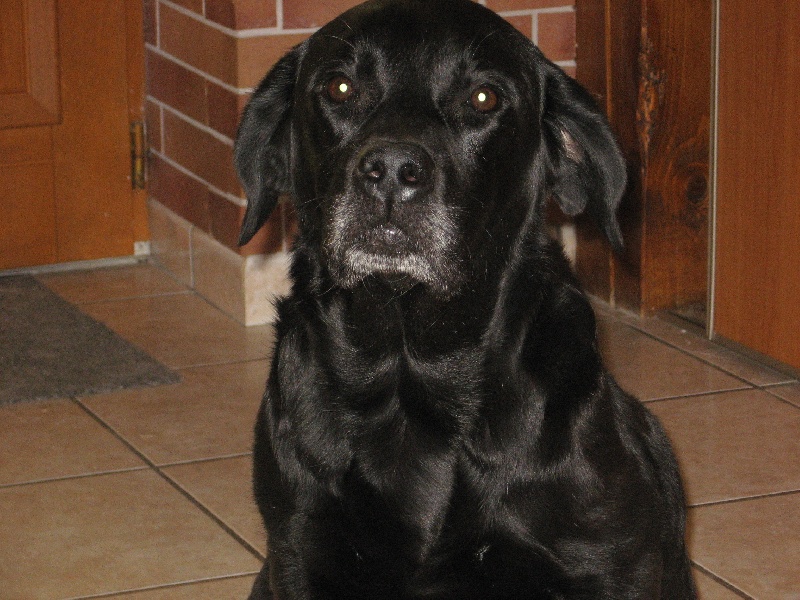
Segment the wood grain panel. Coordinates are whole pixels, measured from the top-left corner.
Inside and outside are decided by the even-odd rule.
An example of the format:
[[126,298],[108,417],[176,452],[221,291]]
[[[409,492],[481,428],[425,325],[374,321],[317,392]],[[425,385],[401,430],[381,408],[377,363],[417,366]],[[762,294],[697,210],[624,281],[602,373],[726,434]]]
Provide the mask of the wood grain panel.
[[[148,240],[145,192],[131,190],[129,122],[143,119],[143,32],[141,0],[100,0],[89,2],[77,0],[0,0],[0,229],[0,269],[132,255],[135,240]],[[46,119],[31,118],[32,112],[17,100],[23,96],[34,99],[51,98]],[[46,125],[30,127],[30,123],[41,121]]]
[[0,269],[9,269],[23,265],[34,265],[56,262],[56,238],[55,205],[53,198],[52,134],[50,126],[14,129],[0,129],[0,230]]
[[637,115],[641,150],[645,160],[642,173],[646,197],[644,221],[646,239],[642,251],[642,296],[646,311],[697,304],[705,308],[708,284],[709,146],[711,79],[711,3],[706,0],[657,0],[647,2],[646,29],[642,33],[639,62],[640,66],[639,110]]
[[114,0],[86,2],[79,0],[61,0],[58,4],[62,78],[66,83],[63,95],[63,122],[54,129],[54,136],[59,262],[64,262],[132,255],[134,241],[132,228],[133,210],[130,177],[130,147],[127,78],[126,19],[124,3]]
[[9,1],[0,3],[0,51],[0,93],[4,94],[25,92],[27,88],[27,47],[25,41],[25,23],[26,19],[24,2],[19,1]]
[[781,0],[756,4],[749,0],[721,0],[720,11],[718,183],[717,202],[715,333],[800,369],[800,201],[800,18],[800,4],[794,0]]
[[[25,164],[4,165],[0,171],[0,196],[3,200],[2,213],[3,217],[0,221],[0,269],[7,269],[21,266],[51,263],[56,262],[56,238],[55,213],[53,203],[53,178],[51,165],[47,163],[23,163]],[[25,181],[27,185],[19,185],[19,181]]]
[[53,195],[52,146],[51,128],[46,126],[27,128],[0,129],[0,270],[38,264],[55,262],[57,254],[56,247],[55,205]]
[[55,123],[59,120],[59,100],[55,0],[1,0],[0,5],[0,128]]
[[9,165],[17,163],[40,162],[51,162],[52,143],[51,128],[47,127],[35,127],[33,128],[25,128],[0,130],[0,165]]
[[708,202],[707,190],[710,100],[710,3],[705,0],[689,0],[679,3],[668,0],[577,0],[578,78],[600,99],[619,141],[628,166],[629,184],[618,213],[626,248],[621,255],[613,255],[592,224],[580,220],[578,231],[577,271],[591,292],[617,304],[641,313],[705,301],[707,290]]

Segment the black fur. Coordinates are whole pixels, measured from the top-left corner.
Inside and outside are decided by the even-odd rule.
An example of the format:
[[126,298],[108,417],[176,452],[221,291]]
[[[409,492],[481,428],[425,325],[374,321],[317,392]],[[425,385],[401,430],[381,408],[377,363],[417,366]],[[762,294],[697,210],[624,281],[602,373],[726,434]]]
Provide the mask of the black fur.
[[586,93],[502,19],[470,0],[372,0],[344,14],[285,56],[259,86],[244,114],[236,144],[236,163],[249,199],[241,240],[245,243],[266,219],[281,192],[293,195],[300,226],[291,264],[292,293],[279,303],[275,357],[256,428],[254,479],[256,498],[269,533],[269,557],[250,599],[489,600],[493,599],[684,600],[695,597],[684,545],[684,498],[670,444],[656,420],[638,401],[623,392],[601,366],[593,313],[559,246],[544,234],[543,211],[551,196],[569,213],[591,212],[614,245],[622,245],[615,213],[625,182],[625,167],[606,122]]

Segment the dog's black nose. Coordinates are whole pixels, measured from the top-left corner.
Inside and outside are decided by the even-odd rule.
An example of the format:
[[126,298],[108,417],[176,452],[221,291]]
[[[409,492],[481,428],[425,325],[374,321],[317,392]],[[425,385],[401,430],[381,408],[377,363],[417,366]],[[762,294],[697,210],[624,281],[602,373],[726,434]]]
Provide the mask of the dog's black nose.
[[401,143],[387,143],[368,149],[361,157],[357,166],[357,175],[367,192],[383,201],[400,200],[412,200],[418,193],[427,188],[432,179],[434,168],[433,160],[425,149],[415,144]]

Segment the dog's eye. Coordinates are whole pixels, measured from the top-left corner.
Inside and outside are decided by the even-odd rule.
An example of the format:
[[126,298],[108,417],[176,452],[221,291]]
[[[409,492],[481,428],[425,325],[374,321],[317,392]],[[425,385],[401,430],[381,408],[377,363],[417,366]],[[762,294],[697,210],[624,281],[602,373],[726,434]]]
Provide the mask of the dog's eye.
[[328,97],[335,103],[344,103],[354,95],[354,86],[352,80],[340,75],[332,78],[328,83],[326,89]]
[[480,86],[473,91],[470,100],[471,106],[477,111],[483,113],[487,113],[496,109],[499,103],[499,99],[495,91],[487,86]]

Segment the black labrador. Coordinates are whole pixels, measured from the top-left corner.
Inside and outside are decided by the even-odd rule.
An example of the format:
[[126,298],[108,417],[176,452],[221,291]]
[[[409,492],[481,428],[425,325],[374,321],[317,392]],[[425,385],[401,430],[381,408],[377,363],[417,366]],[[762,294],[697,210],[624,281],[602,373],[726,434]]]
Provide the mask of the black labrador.
[[291,600],[691,599],[695,597],[684,542],[684,498],[675,461],[662,427],[639,402],[622,391],[601,365],[593,313],[559,246],[547,236],[542,216],[551,197],[568,213],[590,212],[615,246],[622,244],[614,213],[626,182],[624,164],[607,124],[586,91],[545,58],[531,42],[493,12],[469,0],[371,0],[343,14],[283,57],[258,87],[244,113],[236,143],[236,164],[249,200],[240,240],[249,241],[284,192],[292,195],[300,224],[291,264],[292,294],[279,302],[275,356],[255,432],[254,492],[269,535],[269,558],[249,598]]

